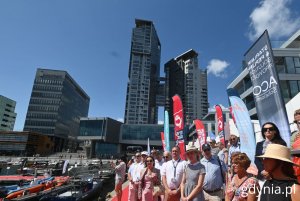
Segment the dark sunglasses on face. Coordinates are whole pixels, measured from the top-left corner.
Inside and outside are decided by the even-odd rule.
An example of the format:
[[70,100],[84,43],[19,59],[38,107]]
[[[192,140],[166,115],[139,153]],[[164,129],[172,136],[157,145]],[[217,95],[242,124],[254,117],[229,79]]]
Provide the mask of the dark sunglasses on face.
[[169,158],[169,156],[163,156],[163,158]]
[[236,138],[232,138],[230,139],[231,141],[236,140]]
[[275,131],[275,128],[273,127],[269,127],[271,128],[263,128],[262,130],[263,132],[267,132],[268,130],[271,131]]
[[145,162],[150,163],[154,162],[152,161],[154,160],[148,160]]

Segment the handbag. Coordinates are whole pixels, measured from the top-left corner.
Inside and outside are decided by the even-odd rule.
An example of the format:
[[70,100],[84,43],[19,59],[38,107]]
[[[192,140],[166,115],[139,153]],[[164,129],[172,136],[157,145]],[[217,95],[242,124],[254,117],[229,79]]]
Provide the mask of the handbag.
[[160,185],[154,186],[154,196],[164,195],[165,189],[163,185],[161,183]]

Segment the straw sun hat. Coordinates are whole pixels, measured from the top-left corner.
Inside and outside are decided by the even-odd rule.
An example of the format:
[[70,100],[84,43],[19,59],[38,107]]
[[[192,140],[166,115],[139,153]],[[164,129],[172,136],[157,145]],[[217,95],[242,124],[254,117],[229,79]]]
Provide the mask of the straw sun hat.
[[196,146],[192,144],[188,144],[188,145],[186,149],[186,153],[191,152],[198,152],[198,148]]
[[292,162],[290,158],[291,157],[290,150],[288,147],[282,145],[276,144],[269,144],[266,149],[265,154],[260,156],[256,156],[259,158],[268,158],[275,159],[291,163],[298,166],[298,165]]

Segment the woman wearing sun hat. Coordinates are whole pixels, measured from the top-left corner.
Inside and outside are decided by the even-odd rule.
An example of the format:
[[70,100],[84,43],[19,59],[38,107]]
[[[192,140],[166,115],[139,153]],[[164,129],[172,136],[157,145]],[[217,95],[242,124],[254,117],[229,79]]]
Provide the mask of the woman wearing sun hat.
[[300,186],[298,183],[294,174],[293,165],[297,165],[290,160],[290,149],[284,146],[277,144],[269,144],[266,149],[264,155],[258,156],[256,157],[263,158],[263,163],[264,169],[271,175],[271,179],[266,181],[261,189],[261,193],[260,200],[265,201],[291,201],[300,201]]
[[199,162],[198,157],[198,150],[193,144],[189,144],[185,153],[187,158],[189,162],[186,167],[184,172],[182,181],[181,186],[181,200],[184,201],[204,201],[203,186],[204,178],[206,171],[205,172],[205,167]]

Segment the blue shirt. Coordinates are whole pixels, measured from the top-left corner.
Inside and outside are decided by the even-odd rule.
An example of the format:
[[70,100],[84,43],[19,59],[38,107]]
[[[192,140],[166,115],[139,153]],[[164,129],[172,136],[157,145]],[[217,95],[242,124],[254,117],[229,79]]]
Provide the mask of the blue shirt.
[[[223,180],[221,174],[221,168],[218,161],[217,156],[212,156],[210,159],[202,158],[200,162],[204,166],[206,170],[206,174],[204,180],[203,189],[209,191],[213,191],[219,189],[223,186]],[[224,162],[220,160],[220,161],[222,168],[223,173],[227,172],[226,171],[226,168]]]

